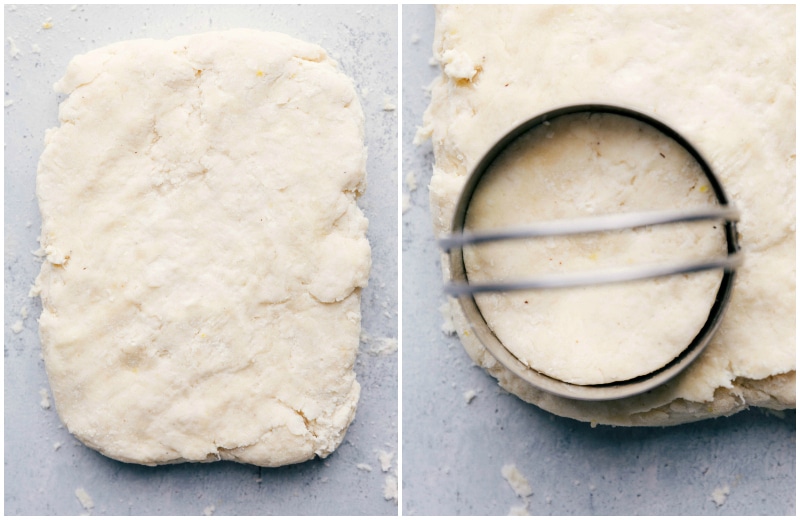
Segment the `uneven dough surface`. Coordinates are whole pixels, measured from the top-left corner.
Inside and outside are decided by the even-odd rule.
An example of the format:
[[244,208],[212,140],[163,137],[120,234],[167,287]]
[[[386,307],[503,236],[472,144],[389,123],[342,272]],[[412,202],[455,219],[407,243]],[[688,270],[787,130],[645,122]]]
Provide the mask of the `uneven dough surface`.
[[[506,150],[486,172],[472,198],[466,222],[467,228],[484,230],[503,229],[541,221],[658,210],[710,207],[716,202],[699,164],[680,146],[651,127],[629,118],[607,114],[577,114],[556,119],[531,131]],[[625,283],[544,291],[520,291],[476,294],[477,305],[495,335],[523,364],[556,379],[584,386],[624,381],[651,373],[673,360],[691,343],[706,321],[722,277],[721,270]],[[494,242],[465,249],[465,263],[470,280],[511,282],[548,274],[578,273],[715,258],[726,255],[724,229],[718,222],[701,222],[594,234]]]
[[57,411],[69,431],[87,445],[117,460],[147,464],[226,459],[266,466],[277,466],[329,455],[341,442],[355,412],[360,390],[353,368],[360,335],[360,288],[366,285],[371,264],[366,220],[355,202],[365,183],[364,117],[352,83],[320,47],[276,33],[236,30],[169,39],[120,42],[74,58],[55,89],[70,96],[60,106],[61,127],[48,131],[38,171],[37,190],[43,221],[41,244],[46,257],[37,283],[44,307],[39,323],[45,361]]
[[436,161],[430,186],[431,208],[437,234],[449,233],[453,209],[467,174],[493,143],[521,121],[555,107],[591,102],[622,105],[652,115],[673,127],[697,147],[711,165],[742,214],[739,230],[745,256],[723,324],[700,359],[678,378],[650,393],[612,402],[582,402],[559,398],[536,390],[501,366],[476,340],[458,306],[452,301],[453,320],[467,352],[510,392],[553,413],[595,423],[622,425],[665,425],[730,414],[752,405],[781,409],[795,406],[795,31],[793,6],[582,6],[459,6],[438,6],[433,52],[444,73],[432,86],[432,100],[418,137],[432,137]]

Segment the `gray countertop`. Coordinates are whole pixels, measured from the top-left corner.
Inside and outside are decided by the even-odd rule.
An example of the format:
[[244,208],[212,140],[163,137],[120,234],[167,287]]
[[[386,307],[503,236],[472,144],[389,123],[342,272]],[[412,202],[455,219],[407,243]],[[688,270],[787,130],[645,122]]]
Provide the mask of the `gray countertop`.
[[[729,417],[666,428],[616,428],[590,425],[551,415],[501,390],[495,379],[473,365],[456,337],[444,335],[439,307],[444,303],[439,253],[433,239],[427,192],[433,159],[430,142],[417,147],[411,143],[429,99],[423,90],[440,72],[430,64],[434,22],[432,6],[403,6],[402,44],[403,48],[403,179],[412,171],[419,187],[410,193],[411,206],[402,218],[403,318],[403,396],[403,495],[403,515],[505,515],[519,505],[535,515],[706,515],[795,515],[795,410],[775,414],[755,409]],[[500,473],[505,464],[514,464],[530,484],[533,492],[527,502],[516,495]],[[477,396],[468,404],[464,393],[475,391]]]
[[[248,515],[347,514],[396,515],[398,505],[384,497],[384,487],[397,469],[396,455],[388,472],[382,472],[379,451],[397,453],[397,352],[389,348],[397,338],[397,189],[397,112],[385,108],[397,102],[397,6],[134,6],[4,6],[5,12],[5,257],[5,513],[32,515],[124,514],[161,515],[244,514]],[[355,370],[363,389],[357,415],[341,447],[328,458],[274,470],[227,462],[147,467],[113,461],[80,444],[62,427],[54,408],[41,406],[51,398],[40,350],[36,321],[41,310],[39,300],[27,296],[40,265],[31,252],[37,250],[40,219],[35,196],[35,175],[45,130],[58,125],[57,108],[62,98],[51,90],[72,56],[124,39],[159,38],[238,27],[277,31],[323,46],[355,82],[365,111],[368,150],[368,190],[359,203],[370,220],[369,236],[373,249],[373,268],[368,288],[363,291],[363,339]],[[81,488],[86,493],[83,504],[75,492]]]

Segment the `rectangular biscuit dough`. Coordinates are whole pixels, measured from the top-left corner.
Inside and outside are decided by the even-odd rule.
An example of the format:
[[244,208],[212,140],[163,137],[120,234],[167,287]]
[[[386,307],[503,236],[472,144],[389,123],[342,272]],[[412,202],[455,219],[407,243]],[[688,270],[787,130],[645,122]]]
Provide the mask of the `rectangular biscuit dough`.
[[329,454],[339,445],[355,413],[360,390],[353,368],[360,335],[360,288],[367,284],[371,252],[366,237],[367,221],[356,204],[365,182],[364,117],[352,83],[322,48],[276,33],[235,30],[171,39],[120,42],[74,58],[55,89],[70,96],[59,107],[61,127],[48,131],[36,181],[42,219],[41,245],[46,258],[37,281],[43,304],[39,333],[57,412],[70,432],[87,445],[117,460],[146,464],[226,459],[275,467]]

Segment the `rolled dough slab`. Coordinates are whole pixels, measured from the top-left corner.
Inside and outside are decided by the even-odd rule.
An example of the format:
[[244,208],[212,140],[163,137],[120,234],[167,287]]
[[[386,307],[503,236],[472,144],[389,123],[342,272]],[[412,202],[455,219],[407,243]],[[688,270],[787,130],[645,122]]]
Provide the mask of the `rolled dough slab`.
[[187,461],[232,460],[266,466],[277,466],[329,455],[341,442],[355,413],[360,388],[353,369],[360,333],[360,288],[366,285],[371,263],[366,220],[355,203],[365,183],[364,117],[352,83],[321,48],[277,33],[236,30],[171,39],[120,42],[74,58],[56,89],[70,96],[59,107],[61,126],[48,132],[36,179],[42,219],[41,252],[46,258],[36,284],[43,302],[40,331],[46,367],[58,413],[69,431],[87,445],[117,460],[151,465]]

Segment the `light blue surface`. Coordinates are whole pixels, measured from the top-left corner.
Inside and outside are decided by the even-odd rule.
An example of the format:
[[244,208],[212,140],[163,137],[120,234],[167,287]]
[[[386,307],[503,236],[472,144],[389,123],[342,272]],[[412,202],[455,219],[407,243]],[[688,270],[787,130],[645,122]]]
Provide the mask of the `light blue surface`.
[[[440,72],[429,64],[434,22],[432,6],[403,7],[403,177],[413,170],[420,187],[411,193],[412,206],[403,216],[403,514],[408,515],[507,515],[512,507],[525,505],[501,476],[502,466],[513,462],[533,487],[527,510],[533,515],[794,515],[796,491],[795,411],[775,415],[754,409],[731,417],[666,428],[625,428],[597,427],[549,414],[503,391],[492,377],[473,365],[457,338],[442,334],[439,307],[444,301],[438,250],[433,241],[427,191],[433,159],[430,142],[416,148],[411,142],[429,99],[423,90]],[[712,499],[716,490],[727,487],[730,493],[719,507]],[[478,396],[468,405],[463,393],[475,390]]]
[[[363,291],[363,326],[366,336],[377,338],[397,338],[397,112],[383,110],[387,100],[397,105],[397,6],[75,6],[5,6],[5,304],[5,513],[12,515],[77,515],[85,512],[74,491],[82,487],[94,502],[93,514],[200,515],[212,505],[216,515],[368,514],[395,515],[398,507],[383,497],[386,474],[381,471],[377,451],[397,452],[397,353],[375,355],[370,344],[362,344],[356,368],[362,391],[358,412],[342,446],[329,458],[273,470],[232,463],[188,464],[151,468],[112,461],[77,442],[61,425],[54,408],[42,409],[39,389],[49,390],[40,350],[36,321],[41,310],[39,300],[26,296],[40,266],[31,252],[37,249],[40,219],[35,197],[35,174],[46,128],[57,126],[57,104],[62,99],[51,90],[72,56],[119,40],[149,37],[164,38],[203,31],[245,27],[282,32],[323,46],[355,82],[365,111],[368,150],[368,190],[359,202],[370,221],[369,236],[373,249],[373,269],[368,288]],[[20,333],[11,332],[23,306],[30,312]],[[357,464],[368,464],[373,471],[358,469]],[[50,19],[52,29],[41,28]]]

